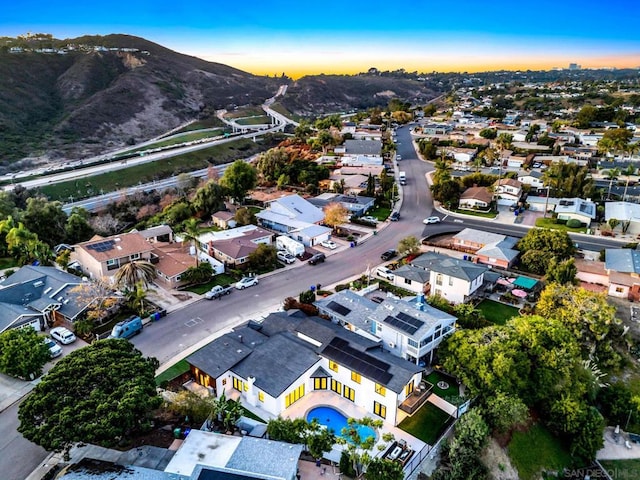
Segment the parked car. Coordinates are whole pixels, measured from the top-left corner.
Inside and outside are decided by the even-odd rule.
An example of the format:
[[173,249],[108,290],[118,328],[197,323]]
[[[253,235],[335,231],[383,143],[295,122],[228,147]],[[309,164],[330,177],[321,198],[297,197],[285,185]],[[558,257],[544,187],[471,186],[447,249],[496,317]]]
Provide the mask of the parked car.
[[48,347],[50,352],[51,358],[55,358],[61,355],[62,353],[62,348],[52,339],[48,337],[45,337],[44,340],[45,345]]
[[122,338],[126,339],[131,337],[141,332],[142,332],[143,326],[141,318],[138,316],[134,315],[123,321],[117,323],[113,328],[109,338]]
[[258,284],[258,278],[256,277],[243,277],[242,279],[235,284],[236,289],[244,289]]
[[204,294],[205,299],[210,300],[214,299],[219,298],[225,295],[229,295],[232,292],[233,288],[232,286],[227,284],[228,285],[217,285],[211,288],[212,289]]
[[316,265],[317,263],[321,263],[325,261],[326,257],[324,253],[318,253],[314,255],[309,259],[308,263],[312,265]]
[[402,159],[401,155],[397,154],[396,156],[396,160],[399,161],[403,160]]
[[295,262],[295,257],[289,253],[285,251],[278,251],[277,254],[277,259],[281,261],[286,264],[291,264]]
[[424,224],[431,224],[440,223],[441,219],[439,217],[435,216],[430,216],[432,217],[425,218],[423,221]]
[[65,345],[72,343],[76,341],[76,337],[74,333],[64,327],[56,327],[50,330],[50,334],[52,338]]
[[381,259],[385,261],[387,261],[396,256],[397,254],[396,250],[394,249],[389,249],[381,254]]
[[394,280],[395,276],[391,270],[385,267],[379,267],[375,270],[377,275],[390,281]]
[[376,224],[378,223],[378,219],[372,216],[364,216],[359,218],[362,221],[371,223]]
[[391,213],[390,218],[389,216],[390,221],[399,221],[400,217],[400,213],[396,211],[395,211]]
[[326,241],[321,242],[321,246],[322,246],[331,250],[333,250],[337,248],[337,244],[334,242],[330,240],[326,240]]

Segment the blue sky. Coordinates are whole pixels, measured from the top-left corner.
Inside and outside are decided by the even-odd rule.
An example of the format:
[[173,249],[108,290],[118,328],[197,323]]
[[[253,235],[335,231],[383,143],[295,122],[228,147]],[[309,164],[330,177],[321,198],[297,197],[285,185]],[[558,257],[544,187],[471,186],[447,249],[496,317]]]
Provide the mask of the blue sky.
[[28,32],[48,32],[61,39],[87,34],[126,33],[143,37],[178,51],[258,73],[300,75],[304,73],[359,72],[374,66],[381,69],[405,68],[410,71],[472,71],[507,68],[511,69],[565,67],[571,61],[587,67],[640,67],[640,0],[611,0],[605,3],[588,0],[539,0],[535,2],[479,1],[461,0],[456,2],[420,0],[327,2],[260,1],[227,2],[192,0],[188,2],[157,0],[153,1],[115,0],[100,3],[100,7],[65,1],[56,2],[35,0],[27,3],[5,1],[0,14],[0,35],[13,36]]

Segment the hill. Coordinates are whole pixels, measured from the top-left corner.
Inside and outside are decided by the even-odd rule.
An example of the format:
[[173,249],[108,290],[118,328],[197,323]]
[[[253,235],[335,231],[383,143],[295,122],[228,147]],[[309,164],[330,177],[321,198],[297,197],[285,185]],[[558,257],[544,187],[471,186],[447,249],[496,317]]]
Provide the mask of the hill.
[[0,39],[0,155],[3,167],[25,156],[41,156],[45,159],[78,158],[154,137],[189,120],[211,115],[217,109],[249,104],[260,104],[276,92],[279,84],[278,80],[253,75],[222,64],[209,62],[175,52],[141,38],[124,35],[110,35],[59,40]]

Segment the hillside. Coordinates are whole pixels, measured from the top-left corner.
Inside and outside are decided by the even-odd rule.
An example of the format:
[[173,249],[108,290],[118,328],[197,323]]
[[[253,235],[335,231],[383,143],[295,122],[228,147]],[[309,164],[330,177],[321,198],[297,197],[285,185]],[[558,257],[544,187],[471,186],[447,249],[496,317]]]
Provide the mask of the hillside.
[[357,75],[326,75],[306,76],[293,83],[288,89],[285,98],[281,101],[287,109],[300,115],[314,115],[374,107],[386,107],[391,98],[398,98],[416,105],[421,105],[438,95],[427,83],[400,74],[396,75],[361,74]]
[[[58,158],[79,158],[150,138],[188,121],[222,108],[232,108],[237,105],[258,104],[275,93],[279,83],[274,79],[257,76],[223,65],[180,54],[140,38],[123,35],[111,35],[102,37],[85,37],[63,40],[54,40],[38,47],[56,49],[70,44],[83,45],[84,49],[69,50],[65,54],[27,52],[9,53],[9,46],[19,45],[5,38],[0,53],[0,157],[3,167],[25,156],[42,156],[51,160]],[[91,46],[104,48],[94,51]]]

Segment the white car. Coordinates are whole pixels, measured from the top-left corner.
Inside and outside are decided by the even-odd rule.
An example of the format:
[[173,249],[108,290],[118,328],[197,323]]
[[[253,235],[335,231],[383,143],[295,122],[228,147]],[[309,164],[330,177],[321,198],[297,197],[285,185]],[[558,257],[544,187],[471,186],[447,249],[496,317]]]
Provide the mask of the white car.
[[394,280],[395,276],[392,271],[388,268],[384,267],[379,267],[375,270],[377,275],[390,281]]
[[74,333],[64,327],[56,327],[50,330],[50,334],[52,338],[65,345],[72,343],[76,341],[76,337]]
[[285,251],[278,251],[277,254],[277,259],[281,261],[286,264],[291,264],[295,262],[295,257],[289,253]]
[[62,354],[62,348],[55,341],[48,337],[44,337],[44,342],[47,346],[49,348],[50,354],[52,358],[56,358]]
[[334,242],[330,240],[326,240],[326,241],[321,242],[321,246],[322,246],[331,250],[333,250],[337,248],[337,244]]
[[236,289],[240,289],[241,290],[258,284],[258,278],[256,277],[243,277],[242,279],[235,284]]
[[424,224],[431,224],[440,223],[441,219],[439,217],[435,216],[430,216],[432,217],[425,218],[423,221]]
[[363,221],[376,224],[378,223],[378,219],[372,216],[364,216],[359,219],[362,221]]

